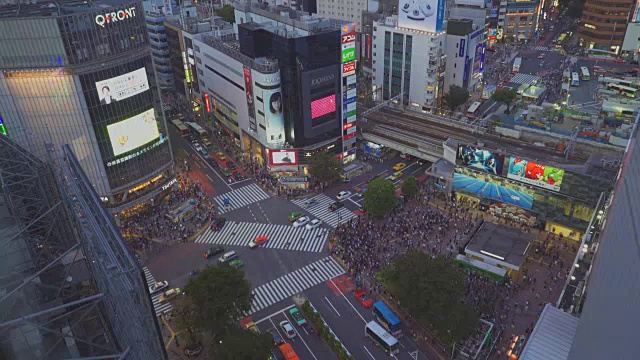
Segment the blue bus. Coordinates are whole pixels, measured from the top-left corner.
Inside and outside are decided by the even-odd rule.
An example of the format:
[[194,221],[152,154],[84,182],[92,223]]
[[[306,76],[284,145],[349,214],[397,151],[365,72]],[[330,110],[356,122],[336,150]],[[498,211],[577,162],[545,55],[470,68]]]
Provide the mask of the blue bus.
[[395,313],[382,301],[379,301],[373,304],[373,313],[376,318],[380,324],[384,326],[387,330],[390,333],[394,336],[401,334],[401,321]]

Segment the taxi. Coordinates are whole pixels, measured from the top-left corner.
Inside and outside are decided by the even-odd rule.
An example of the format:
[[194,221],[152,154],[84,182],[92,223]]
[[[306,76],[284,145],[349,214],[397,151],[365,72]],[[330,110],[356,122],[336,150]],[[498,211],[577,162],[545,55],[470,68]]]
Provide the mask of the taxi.
[[217,152],[216,154],[220,160],[224,162],[224,161],[228,160],[227,159],[224,153],[222,152]]
[[293,222],[297,220],[305,215],[303,212],[293,212],[288,218],[289,222]]
[[268,242],[268,240],[267,236],[266,236],[262,235],[264,236],[259,236],[250,242],[249,247],[253,249],[254,248],[260,247],[262,245]]
[[398,171],[399,172],[396,172],[392,175],[387,178],[389,180],[394,181],[400,179],[404,174],[402,172]]
[[398,171],[399,171],[405,168],[408,165],[405,163],[401,162],[396,164],[392,167],[393,170]]

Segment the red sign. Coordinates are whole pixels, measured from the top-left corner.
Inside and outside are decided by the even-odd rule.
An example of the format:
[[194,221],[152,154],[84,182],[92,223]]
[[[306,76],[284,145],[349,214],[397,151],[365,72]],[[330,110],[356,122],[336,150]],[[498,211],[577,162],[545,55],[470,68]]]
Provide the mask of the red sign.
[[341,43],[344,44],[345,44],[357,41],[356,40],[356,32],[354,31],[352,32],[347,34],[343,34]]
[[354,123],[352,122],[353,123],[348,123],[343,126],[343,129],[346,130],[352,127],[353,125],[354,127]]
[[349,140],[350,139],[355,137],[356,136],[356,132],[349,134],[344,136],[343,139],[345,141]]
[[204,92],[203,95],[206,109],[207,113],[211,113],[211,107],[209,95],[207,92]]
[[344,63],[343,66],[343,74],[347,75],[352,73],[355,72],[356,68],[356,61],[350,61],[352,62]]

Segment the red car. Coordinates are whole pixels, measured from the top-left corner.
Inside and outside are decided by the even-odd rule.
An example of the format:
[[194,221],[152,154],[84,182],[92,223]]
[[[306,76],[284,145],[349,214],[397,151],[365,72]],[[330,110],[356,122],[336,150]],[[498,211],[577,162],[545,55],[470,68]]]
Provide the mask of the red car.
[[371,308],[373,304],[373,301],[365,294],[363,290],[359,290],[354,292],[354,294],[358,301],[359,302],[366,308]]
[[617,63],[623,63],[625,62],[624,59],[623,59],[619,57],[617,59],[616,57],[613,61]]
[[249,247],[253,249],[254,248],[259,247],[267,242],[268,240],[267,236],[259,236],[250,242]]

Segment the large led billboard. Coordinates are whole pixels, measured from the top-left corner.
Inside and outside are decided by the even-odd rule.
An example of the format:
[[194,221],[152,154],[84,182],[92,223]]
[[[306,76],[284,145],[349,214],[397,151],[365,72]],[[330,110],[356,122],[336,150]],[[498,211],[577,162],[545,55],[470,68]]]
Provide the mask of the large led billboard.
[[271,165],[298,165],[298,158],[297,154],[298,154],[297,150],[291,149],[285,150],[271,150],[270,155]]
[[445,0],[399,0],[398,25],[400,27],[429,32],[441,32],[445,15]]
[[516,186],[505,187],[503,183],[498,181],[494,182],[490,181],[485,181],[469,175],[458,173],[454,173],[453,182],[453,188],[475,194],[482,197],[493,199],[500,202],[514,205],[531,211],[534,198],[532,193],[528,192],[524,188],[516,189]]
[[336,111],[336,95],[332,94],[323,98],[315,100],[311,102],[311,114],[312,120],[319,117]]
[[96,89],[98,93],[100,104],[111,104],[109,103],[120,101],[143,92],[149,89],[149,85],[145,68],[142,68],[119,76],[96,82],[95,83]]
[[160,134],[157,121],[155,115],[155,110],[152,108],[142,113],[116,123],[107,126],[108,135],[113,149],[114,157],[136,149],[150,142],[159,138]]
[[459,145],[458,150],[457,157],[463,165],[497,175],[502,175],[504,160],[504,155],[494,153],[488,150],[485,150],[477,147],[465,145]]
[[483,43],[478,43],[476,46],[474,59],[472,72],[472,76],[477,76],[477,75],[482,73],[483,71],[484,64],[485,48]]
[[561,169],[516,157],[510,157],[507,177],[516,180],[529,184],[538,186],[547,189],[555,191],[559,191],[561,186],[565,171]]
[[285,140],[284,126],[283,103],[282,94],[279,88],[274,90],[263,90],[264,104],[264,109],[266,128],[267,143],[272,146],[278,146],[284,144]]

